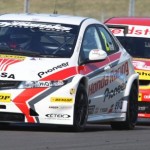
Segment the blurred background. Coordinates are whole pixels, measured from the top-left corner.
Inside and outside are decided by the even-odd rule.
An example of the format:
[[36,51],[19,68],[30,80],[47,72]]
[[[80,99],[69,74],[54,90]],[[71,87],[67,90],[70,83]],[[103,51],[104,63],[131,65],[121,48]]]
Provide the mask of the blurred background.
[[118,16],[143,16],[150,17],[150,0],[0,0],[0,12],[1,14],[6,13],[20,13],[24,12],[35,13],[53,13],[54,11],[60,14],[77,15],[82,16],[93,17],[101,21],[103,21],[111,17]]

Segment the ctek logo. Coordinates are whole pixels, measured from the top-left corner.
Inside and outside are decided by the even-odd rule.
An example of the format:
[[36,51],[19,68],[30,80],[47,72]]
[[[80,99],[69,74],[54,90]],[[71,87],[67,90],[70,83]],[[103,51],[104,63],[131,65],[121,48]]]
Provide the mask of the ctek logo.
[[67,114],[47,114],[44,116],[51,118],[70,118],[71,116]]

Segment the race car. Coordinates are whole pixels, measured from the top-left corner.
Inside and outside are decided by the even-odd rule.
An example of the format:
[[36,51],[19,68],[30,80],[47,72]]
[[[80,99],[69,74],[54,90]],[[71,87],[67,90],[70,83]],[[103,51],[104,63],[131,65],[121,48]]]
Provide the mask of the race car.
[[[138,110],[138,120],[141,121],[145,121],[150,119],[150,18],[132,17],[116,17],[106,20],[105,22],[110,28],[114,35],[117,37],[124,47],[133,58],[133,62],[134,68],[139,75],[139,85]],[[123,32],[125,28],[128,31],[124,34]],[[121,29],[121,27],[123,28],[124,26],[124,29]]]
[[133,129],[137,123],[138,101],[138,88],[139,84],[138,75],[134,70],[131,57],[116,38],[109,30],[106,26],[97,20],[92,18],[57,14],[4,14],[0,16],[0,124],[8,123],[46,124],[51,125],[62,126],[77,132],[85,130],[87,123],[95,123],[106,122],[110,124],[113,129]]

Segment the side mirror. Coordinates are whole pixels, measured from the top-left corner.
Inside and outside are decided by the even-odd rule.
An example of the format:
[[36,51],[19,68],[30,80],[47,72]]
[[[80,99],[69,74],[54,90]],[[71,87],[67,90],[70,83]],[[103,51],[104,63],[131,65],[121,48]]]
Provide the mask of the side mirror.
[[92,49],[89,54],[89,61],[94,61],[92,62],[96,61],[100,61],[103,60],[107,58],[107,54],[104,50],[96,49]]

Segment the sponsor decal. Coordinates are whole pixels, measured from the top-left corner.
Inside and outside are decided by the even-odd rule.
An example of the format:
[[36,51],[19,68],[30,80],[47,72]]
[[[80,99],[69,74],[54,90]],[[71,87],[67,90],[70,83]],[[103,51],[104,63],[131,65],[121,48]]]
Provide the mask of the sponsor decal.
[[135,69],[140,70],[150,70],[150,62],[149,65],[145,62],[141,61],[132,61],[133,65],[134,65]]
[[[144,37],[150,37],[150,27],[148,26],[136,26],[130,25],[127,27],[129,27],[127,36]],[[111,30],[114,35],[117,36],[123,36],[123,29],[119,29],[113,28]]]
[[145,111],[147,107],[145,106],[138,106],[138,111]]
[[149,93],[145,94],[147,93],[139,93],[138,100],[139,101],[148,101],[149,103],[150,99],[150,94]]
[[108,100],[111,99],[117,95],[122,91],[125,89],[126,85],[125,83],[121,83],[123,84],[119,85],[113,89],[107,88],[106,89],[104,93],[105,97],[104,95],[104,101],[102,102],[105,102],[107,98]]
[[6,72],[0,72],[0,78],[6,78],[11,79],[15,79],[15,75],[13,74],[9,74]]
[[150,100],[150,94],[145,95],[147,94],[143,95],[143,100]]
[[23,83],[22,83],[24,88],[35,88],[36,87],[43,88],[55,86],[61,86],[65,84],[63,81],[59,80],[60,81],[27,81]]
[[73,28],[63,26],[59,24],[54,24],[56,25],[52,24],[48,24],[40,23],[35,22],[37,23],[27,22],[13,21],[11,22],[0,22],[0,27],[17,27],[32,28],[38,28],[42,30],[48,30],[59,31],[68,32]]
[[76,93],[76,89],[73,89],[73,87],[70,91],[71,96],[72,95]]
[[71,106],[49,106],[50,109],[71,109],[73,107]]
[[45,75],[49,74],[54,71],[58,69],[67,67],[68,66],[68,62],[64,63],[63,63],[59,65],[49,69],[46,71],[42,71],[38,73],[38,76],[41,78]]
[[59,109],[59,107],[57,106],[49,106],[50,109]]
[[6,59],[4,58],[11,59],[23,60],[27,57],[23,56],[12,55],[8,55],[0,54],[0,58]]
[[150,118],[150,114],[144,113],[138,113],[138,117],[146,118]]
[[145,118],[150,118],[150,114],[142,113],[138,113],[138,117]]
[[11,94],[7,93],[0,93],[0,102],[10,102],[11,100]]
[[94,114],[95,105],[92,105],[88,107],[88,114],[91,115],[89,114]]
[[89,86],[89,95],[91,95],[95,93],[105,87],[109,84],[116,80],[118,78],[123,76],[120,75],[128,76],[129,73],[128,62],[126,62],[122,65],[116,70],[111,71],[110,75],[108,76],[104,76],[104,78],[101,78],[103,79],[96,81],[98,82],[93,83],[90,85]]
[[120,110],[122,109],[123,103],[123,98],[121,99],[120,100],[116,102],[115,107],[115,111]]
[[100,80],[96,81],[98,82],[92,83],[93,84],[89,85],[89,89],[87,90],[90,92],[88,92],[90,96],[91,95],[95,93],[101,89],[108,85],[109,79],[110,78],[106,76]]
[[73,103],[73,98],[63,97],[51,97],[50,101],[53,102],[67,103]]
[[[26,57],[22,56],[10,55],[6,55],[0,54],[0,71],[6,71],[10,65],[23,61]],[[11,76],[11,78],[15,78],[13,77]]]
[[108,108],[100,108],[100,112],[99,110],[100,113],[104,113],[108,111]]
[[149,80],[150,76],[150,71],[146,71],[136,70],[136,71],[139,75],[139,79],[145,79]]
[[53,114],[46,114],[45,116],[48,118],[55,119],[59,119],[57,120],[61,119],[65,120],[70,119],[71,116],[67,114],[57,114],[51,113]]
[[142,101],[142,100],[146,101],[150,101],[150,94],[146,93],[148,94],[140,93],[139,92],[138,101]]

